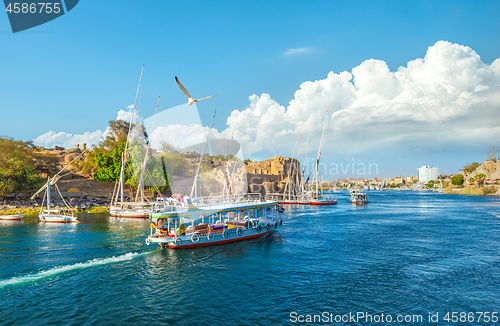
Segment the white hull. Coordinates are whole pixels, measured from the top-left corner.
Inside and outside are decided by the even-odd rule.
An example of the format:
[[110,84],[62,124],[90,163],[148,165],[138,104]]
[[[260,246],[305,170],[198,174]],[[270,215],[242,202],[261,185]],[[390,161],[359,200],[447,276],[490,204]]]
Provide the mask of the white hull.
[[149,217],[150,209],[135,209],[137,210],[129,209],[110,209],[110,215],[114,217],[118,217],[139,218],[147,218]]
[[337,200],[333,199],[313,199],[310,201],[310,205],[334,205],[338,203]]
[[76,217],[60,215],[58,214],[41,214],[40,213],[39,218],[41,222],[52,223],[78,223]]
[[137,204],[135,203],[125,203],[122,205],[118,203],[109,207],[109,211],[111,216],[115,217],[138,218],[148,218],[151,208],[149,205],[142,203]]
[[24,216],[24,214],[19,214],[21,215],[2,215],[0,216],[0,220],[22,220],[22,219]]

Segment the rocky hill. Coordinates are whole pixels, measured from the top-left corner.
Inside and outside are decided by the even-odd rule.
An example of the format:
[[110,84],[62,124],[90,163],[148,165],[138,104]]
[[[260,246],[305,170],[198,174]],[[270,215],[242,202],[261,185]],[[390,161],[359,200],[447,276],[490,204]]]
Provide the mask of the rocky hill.
[[[476,167],[474,171],[468,172],[461,171],[458,173],[463,175],[464,181],[463,187],[458,187],[451,184],[445,189],[445,193],[453,194],[451,193],[467,195],[500,195],[500,161],[487,160]],[[479,184],[476,181],[472,183],[470,181],[471,178],[475,178],[480,174],[484,174],[485,178],[483,183]]]
[[493,162],[495,161],[486,160],[486,161],[479,165],[473,172],[469,173],[463,173],[465,181],[464,185],[469,187],[469,178],[473,178],[482,173],[486,176],[485,181],[485,185],[493,185],[497,184],[500,185],[500,161]]

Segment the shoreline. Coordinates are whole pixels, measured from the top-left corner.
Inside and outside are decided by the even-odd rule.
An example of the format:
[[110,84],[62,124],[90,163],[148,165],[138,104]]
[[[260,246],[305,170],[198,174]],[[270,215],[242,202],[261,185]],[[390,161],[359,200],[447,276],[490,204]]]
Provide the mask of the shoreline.
[[[36,208],[30,207],[32,208],[13,208],[5,210],[0,210],[0,216],[7,215],[14,215],[23,214],[26,216],[33,216],[38,214],[40,210],[40,208]],[[108,212],[108,207],[106,206],[94,206],[90,208],[83,210],[80,211],[75,209],[75,213],[87,213],[91,214],[98,213]]]
[[488,196],[500,196],[500,188],[490,185],[489,186],[477,187],[473,186],[457,187],[449,186],[443,189],[445,194],[461,195]]

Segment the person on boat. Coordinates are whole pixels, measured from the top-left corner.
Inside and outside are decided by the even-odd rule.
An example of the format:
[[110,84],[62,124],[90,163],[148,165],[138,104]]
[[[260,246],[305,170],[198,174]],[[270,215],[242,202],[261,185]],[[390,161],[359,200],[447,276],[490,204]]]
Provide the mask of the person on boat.
[[177,236],[181,236],[185,234],[185,227],[183,223],[181,224],[180,225],[177,231]]

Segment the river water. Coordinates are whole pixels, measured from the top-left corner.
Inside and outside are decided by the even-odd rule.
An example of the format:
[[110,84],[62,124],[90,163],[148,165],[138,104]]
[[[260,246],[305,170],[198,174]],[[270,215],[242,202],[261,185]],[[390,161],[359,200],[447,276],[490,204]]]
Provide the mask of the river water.
[[[426,192],[368,191],[369,204],[362,206],[351,206],[347,192],[336,193],[339,204],[331,207],[287,206],[283,226],[266,238],[219,246],[180,250],[162,249],[144,244],[150,226],[147,220],[113,219],[104,214],[79,214],[80,224],[42,224],[33,216],[21,222],[0,222],[0,325],[7,325],[276,325],[291,325],[316,319],[317,324],[327,323],[358,325],[396,325],[403,324],[426,325],[491,325],[500,306],[500,198],[435,194]],[[437,319],[437,323],[429,321],[429,314]]]

